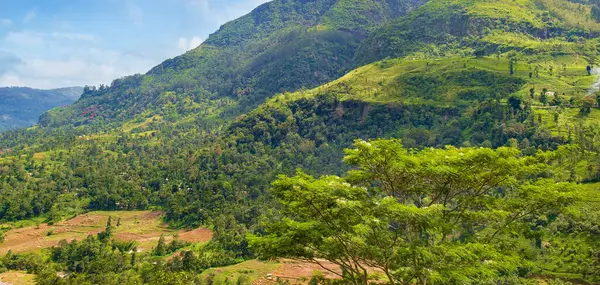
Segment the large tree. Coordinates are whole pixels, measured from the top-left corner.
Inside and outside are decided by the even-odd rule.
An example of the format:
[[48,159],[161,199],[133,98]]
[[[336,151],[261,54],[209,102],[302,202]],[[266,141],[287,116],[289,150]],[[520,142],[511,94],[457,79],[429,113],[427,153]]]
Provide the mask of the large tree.
[[491,149],[479,148],[464,148],[428,149],[417,152],[405,149],[397,140],[378,140],[369,142],[358,141],[345,160],[356,168],[345,178],[330,176],[317,179],[301,172],[294,177],[281,176],[273,185],[272,192],[279,202],[280,208],[265,225],[265,235],[249,237],[251,246],[264,257],[292,257],[320,263],[324,260],[338,264],[342,270],[339,276],[354,284],[368,284],[370,273],[379,272],[386,275],[390,284],[463,284],[493,280],[499,276],[516,275],[529,266],[519,244],[540,244],[540,234],[535,232],[537,219],[545,215],[556,214],[572,202],[576,185],[546,179],[548,168],[542,159],[522,156],[518,150],[510,148]]

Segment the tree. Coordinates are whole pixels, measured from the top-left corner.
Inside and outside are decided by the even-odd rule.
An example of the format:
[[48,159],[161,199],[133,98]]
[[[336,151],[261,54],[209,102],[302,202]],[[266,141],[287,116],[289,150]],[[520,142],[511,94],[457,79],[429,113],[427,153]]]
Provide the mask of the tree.
[[481,57],[485,56],[486,52],[487,51],[483,48],[480,48],[475,50],[474,54],[477,58],[481,58]]
[[98,233],[98,237],[100,241],[104,242],[108,240],[112,237],[112,217],[110,216],[109,215],[105,229],[103,232]]
[[580,110],[582,114],[589,114],[596,103],[596,99],[595,99],[590,96],[588,96],[583,99],[582,104],[581,110]]
[[[559,93],[555,93],[554,97],[550,103],[550,105],[555,106],[561,106],[563,102],[561,98],[558,94]],[[564,97],[564,94],[563,95]]]
[[596,22],[600,22],[600,6],[599,8],[598,3],[596,3],[596,4],[592,6],[591,13],[592,17]]
[[516,66],[518,61],[518,56],[519,56],[516,52],[512,51],[508,54],[509,66],[509,74],[512,75],[514,74],[516,70]]
[[274,219],[265,224],[266,235],[249,237],[251,247],[264,257],[287,256],[311,261],[320,264],[322,258],[340,266],[343,273],[338,275],[352,284],[369,284],[369,270],[374,268],[384,273],[392,284],[449,284],[490,281],[501,275],[516,275],[519,270],[527,267],[526,257],[515,249],[518,242],[511,237],[522,231],[528,231],[528,221],[550,213],[558,213],[573,201],[571,196],[577,185],[541,178],[547,166],[539,160],[522,156],[518,150],[511,148],[501,148],[497,150],[467,148],[427,149],[416,153],[405,150],[398,140],[379,140],[370,142],[358,141],[344,160],[359,169],[350,172],[347,178],[329,176],[316,179],[299,171],[295,177],[280,176],[273,184],[272,192],[281,206],[280,220]]
[[515,71],[515,66],[516,60],[511,58],[509,61],[509,71],[510,75],[513,75]]
[[515,110],[521,110],[521,102],[522,104],[521,98],[520,98],[517,96],[511,96],[508,100],[509,105]]
[[107,222],[106,228],[105,229],[105,233],[109,236],[113,235],[112,234],[112,218],[113,217],[109,216]]
[[166,254],[167,252],[167,248],[164,236],[165,235],[161,235],[159,239],[158,243],[154,250],[154,254],[158,256],[162,256]]
[[535,96],[535,88],[530,88],[529,93],[530,91],[530,97],[533,99]]
[[542,94],[540,94],[540,103],[541,101],[543,105],[544,103],[544,107],[547,103],[548,105],[548,95],[547,97],[546,92],[542,92]]

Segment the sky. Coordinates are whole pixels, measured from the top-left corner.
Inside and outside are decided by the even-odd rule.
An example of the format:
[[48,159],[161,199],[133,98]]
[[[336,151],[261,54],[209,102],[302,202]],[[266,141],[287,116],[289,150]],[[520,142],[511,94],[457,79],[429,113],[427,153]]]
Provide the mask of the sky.
[[146,72],[166,59],[174,57],[196,47],[223,24],[250,12],[254,8],[269,0],[0,0],[0,86],[22,86],[45,89],[75,86],[110,84],[114,79],[133,74]]

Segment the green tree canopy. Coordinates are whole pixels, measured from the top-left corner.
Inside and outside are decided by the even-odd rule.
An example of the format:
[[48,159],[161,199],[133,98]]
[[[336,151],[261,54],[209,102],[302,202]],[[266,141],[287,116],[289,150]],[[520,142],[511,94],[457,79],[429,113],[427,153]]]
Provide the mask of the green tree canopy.
[[558,213],[573,201],[574,184],[562,183],[541,177],[548,169],[543,159],[522,156],[518,150],[511,148],[488,149],[464,148],[428,149],[418,152],[408,151],[398,140],[379,140],[369,142],[357,141],[354,149],[347,151],[346,162],[356,167],[346,178],[328,176],[317,179],[299,171],[295,177],[280,176],[273,184],[272,192],[280,204],[280,221],[274,218],[265,224],[266,234],[259,236],[250,236],[250,245],[264,257],[292,257],[320,263],[325,260],[335,263],[343,270],[340,276],[354,284],[368,284],[369,274],[375,271],[384,273],[392,284],[467,284],[473,281],[493,280],[499,276],[516,275],[528,267],[527,258],[519,252],[519,243],[526,239],[536,239],[531,229],[538,217]]

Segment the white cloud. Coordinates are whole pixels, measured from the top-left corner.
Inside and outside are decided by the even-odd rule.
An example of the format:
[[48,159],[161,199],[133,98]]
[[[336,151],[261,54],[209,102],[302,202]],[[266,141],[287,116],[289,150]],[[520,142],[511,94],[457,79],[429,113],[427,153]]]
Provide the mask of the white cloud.
[[0,50],[0,76],[10,71],[16,66],[22,63],[21,59],[15,54],[11,52]]
[[187,39],[182,37],[180,37],[178,42],[178,46],[180,50],[187,51],[188,49]]
[[9,26],[13,24],[13,22],[9,19],[4,18],[0,18],[0,26]]
[[194,49],[201,45],[203,42],[203,40],[199,37],[194,37],[190,40],[189,44],[190,48]]
[[196,36],[195,36],[190,39],[187,39],[183,37],[179,38],[178,43],[178,48],[182,51],[186,51],[194,49],[201,45],[203,41],[200,37]]
[[40,46],[44,44],[44,37],[42,34],[33,32],[8,32],[5,38],[6,41],[17,45],[24,46]]
[[167,57],[162,50],[155,54],[147,54],[134,52],[118,51],[98,47],[100,38],[91,34],[53,32],[45,33],[30,31],[22,32],[9,32],[4,38],[0,38],[0,86],[25,86],[44,89],[72,86],[110,84],[114,79],[148,70]]
[[63,40],[83,42],[82,41],[94,43],[100,41],[99,37],[91,34],[73,33],[65,33],[59,32],[47,33],[43,33],[28,31],[24,31],[20,32],[8,32],[5,38],[6,41],[19,46],[41,46],[48,43],[48,41],[65,41]]
[[9,87],[18,86],[24,86],[24,82],[22,82],[18,76],[6,74],[7,75],[4,75],[0,76],[0,86],[11,86]]
[[[201,44],[206,34],[215,30],[221,24],[247,13],[258,5],[268,1],[264,0],[237,0],[230,2],[219,0],[177,0],[182,5],[186,5],[190,14],[178,16],[188,18],[181,21],[186,25],[179,33],[174,23],[171,30],[180,35],[166,35],[162,32],[157,32],[156,37],[165,37],[164,41],[159,41],[149,49],[147,44],[112,44],[113,41],[122,41],[128,39],[114,38],[102,38],[93,34],[87,34],[84,25],[73,25],[55,20],[55,25],[49,26],[44,30],[13,30],[0,37],[0,86],[17,85],[44,89],[71,86],[110,84],[114,79],[133,74],[147,71],[165,59],[195,48]],[[111,0],[124,17],[121,24],[130,25],[145,26],[149,29],[156,26],[154,21],[168,20],[169,14],[165,14],[164,20],[156,11],[158,5],[148,5],[146,0]],[[37,14],[35,10],[31,10],[23,19],[23,23],[35,21]],[[60,21],[70,21],[61,17]],[[84,31],[77,34],[73,31]]]
[[31,22],[31,21],[37,17],[37,12],[35,10],[31,10],[24,16],[23,21],[23,23],[27,24]]
[[37,57],[29,57],[10,71],[3,75],[0,75],[0,86],[26,86],[45,89],[70,86],[75,86],[108,84],[117,78],[138,73],[142,70],[148,70],[158,63],[151,58],[144,55],[127,53],[122,53],[115,51],[91,48],[83,51],[79,54],[75,55],[70,58],[60,59],[52,59]]

